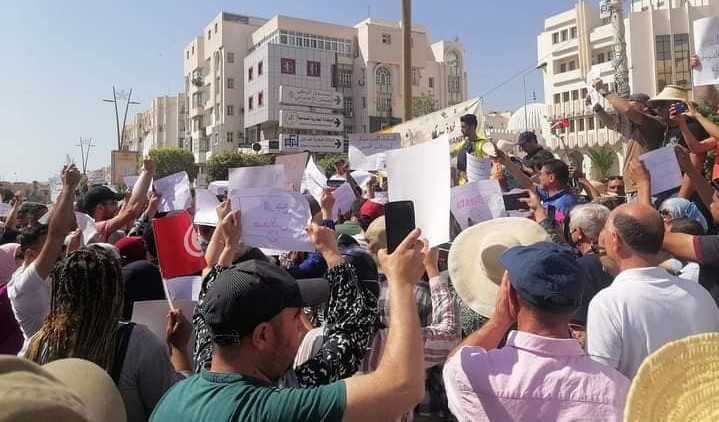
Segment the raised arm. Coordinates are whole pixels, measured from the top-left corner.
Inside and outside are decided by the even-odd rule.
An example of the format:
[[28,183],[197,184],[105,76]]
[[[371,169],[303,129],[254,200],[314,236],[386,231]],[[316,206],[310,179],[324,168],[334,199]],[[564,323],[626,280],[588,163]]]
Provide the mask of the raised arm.
[[155,163],[153,159],[149,157],[144,160],[144,167],[134,187],[128,202],[120,211],[116,216],[109,220],[106,227],[106,233],[110,233],[124,228],[127,224],[140,216],[143,210],[147,197],[147,193],[155,171]]
[[[714,85],[702,85],[694,87],[694,96],[705,105],[715,111],[719,106],[719,93]],[[689,67],[692,70],[699,68],[702,66],[700,59],[697,55],[693,55],[690,59]]]
[[690,156],[689,152],[681,146],[677,146],[675,149],[680,166],[685,173],[684,178],[686,184],[688,183],[697,193],[702,201],[708,209],[711,209],[711,205],[713,200],[714,192],[713,188],[693,163]]
[[[693,136],[684,136],[688,147],[691,152],[697,154],[701,154],[716,149],[717,144],[717,140],[719,140],[719,127],[701,113],[697,111],[693,104],[687,102],[687,111],[683,116],[691,117],[697,120],[707,132],[711,138],[704,140],[698,140]],[[686,120],[682,118],[679,120],[680,124],[686,126]],[[686,129],[682,128],[682,133],[684,133]],[[686,131],[691,133],[687,127]]]
[[652,206],[651,191],[651,177],[649,172],[644,163],[637,158],[636,158],[629,164],[629,171],[631,179],[634,181],[637,188],[637,202],[647,205]]
[[5,223],[6,227],[14,229],[15,228],[15,224],[19,210],[23,200],[21,191],[17,191],[14,196],[14,201],[13,206],[10,213],[7,218]]
[[346,405],[344,421],[359,421],[394,420],[413,408],[424,396],[424,380],[425,376],[419,320],[415,302],[414,286],[424,271],[423,265],[424,255],[422,251],[423,245],[419,241],[420,231],[416,228],[398,247],[392,255],[387,255],[386,250],[381,250],[379,254],[382,267],[387,275],[391,297],[390,306],[391,317],[387,343],[377,370],[370,374],[349,378],[346,382]]
[[218,262],[226,244],[225,236],[223,232],[219,227],[220,223],[224,221],[225,217],[229,214],[231,207],[230,199],[228,199],[217,205],[216,210],[218,218],[218,227],[216,227],[210,240],[205,254],[206,266],[203,270],[203,276],[204,278]]
[[523,189],[534,190],[535,188],[534,184],[530,178],[523,172],[519,166],[512,161],[510,157],[509,157],[496,147],[497,156],[501,163],[506,166],[516,180]]
[[641,125],[645,123],[648,117],[648,116],[632,107],[628,101],[615,93],[609,91],[607,86],[606,86],[601,78],[596,78],[592,83],[594,87],[612,106],[615,110],[628,118],[633,124]]

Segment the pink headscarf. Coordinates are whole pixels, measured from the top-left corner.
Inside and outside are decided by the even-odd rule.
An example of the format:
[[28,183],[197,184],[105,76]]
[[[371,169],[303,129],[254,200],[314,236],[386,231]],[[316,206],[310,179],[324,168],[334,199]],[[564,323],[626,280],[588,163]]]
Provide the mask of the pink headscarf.
[[20,247],[20,244],[14,243],[9,243],[0,245],[0,286],[4,285],[10,281],[12,275],[17,268],[15,257],[17,252]]

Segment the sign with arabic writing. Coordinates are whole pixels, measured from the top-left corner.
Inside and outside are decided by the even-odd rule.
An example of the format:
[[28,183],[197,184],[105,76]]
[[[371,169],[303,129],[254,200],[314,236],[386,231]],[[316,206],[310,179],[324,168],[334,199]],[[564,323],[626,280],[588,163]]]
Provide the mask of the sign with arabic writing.
[[386,161],[385,152],[389,150],[397,149],[401,147],[401,141],[399,133],[383,134],[349,134],[350,145],[349,150],[350,167],[355,170],[386,170]]
[[601,0],[599,4],[600,15],[600,19],[607,19],[611,17],[612,9],[611,11],[611,6],[609,0]]
[[279,115],[279,125],[284,128],[320,130],[342,132],[344,129],[344,116],[332,114],[324,114],[308,112],[288,110],[280,110]]
[[383,130],[382,133],[399,133],[401,136],[402,147],[406,147],[426,142],[446,134],[448,138],[450,147],[462,141],[462,137],[460,123],[460,117],[465,114],[476,114],[479,124],[477,131],[480,135],[484,135],[484,125],[479,98],[474,98],[448,107]]
[[694,86],[719,84],[719,17],[710,17],[696,20],[693,25],[694,31],[694,36],[695,50],[701,61],[701,66],[693,71],[693,82]]
[[316,135],[279,134],[279,149],[282,151],[299,151],[322,152],[329,152],[342,153],[344,150],[344,139],[340,136]]
[[241,189],[234,192],[231,201],[233,210],[241,210],[242,238],[243,243],[255,247],[295,251],[315,251],[305,229],[309,222],[311,217],[308,201],[301,194],[281,189],[253,189]]
[[343,96],[339,93],[332,91],[281,85],[279,89],[280,103],[332,109],[341,109],[344,107],[343,100]]

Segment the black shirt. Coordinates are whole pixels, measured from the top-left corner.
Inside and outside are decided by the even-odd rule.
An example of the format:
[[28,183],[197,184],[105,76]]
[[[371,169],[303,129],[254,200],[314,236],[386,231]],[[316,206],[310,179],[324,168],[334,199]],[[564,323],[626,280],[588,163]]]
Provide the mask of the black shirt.
[[590,252],[577,260],[577,264],[584,269],[588,276],[587,283],[585,286],[582,303],[572,321],[582,325],[586,325],[588,308],[589,304],[592,299],[598,292],[607,287],[613,282],[614,277],[607,273],[604,269],[599,258],[596,254]]
[[709,291],[717,304],[719,304],[719,235],[710,235],[706,236],[696,236],[694,244],[695,252],[697,256],[697,260],[700,265],[699,283]]
[[[679,127],[669,127],[665,135],[663,146],[674,145],[680,145],[686,147],[687,145],[683,135]],[[698,142],[700,142],[711,137],[701,125],[699,122],[693,119],[687,119],[687,125],[690,131]]]
[[538,149],[531,153],[528,153],[524,158],[522,162],[526,167],[534,168],[539,165],[539,164],[549,160],[554,159],[554,155],[540,146]]

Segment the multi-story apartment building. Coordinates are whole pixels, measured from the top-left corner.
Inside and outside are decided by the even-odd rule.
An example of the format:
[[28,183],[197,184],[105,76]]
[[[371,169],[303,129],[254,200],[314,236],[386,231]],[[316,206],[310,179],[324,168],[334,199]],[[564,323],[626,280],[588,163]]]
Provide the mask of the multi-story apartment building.
[[[215,151],[251,146],[255,142],[272,145],[283,134],[328,135],[343,137],[352,132],[371,132],[402,122],[400,78],[401,48],[401,26],[397,23],[368,18],[353,27],[276,15],[270,20],[233,15],[223,12],[208,25],[204,34],[188,45],[185,52],[185,70],[189,117],[187,128],[197,162],[201,164]],[[464,69],[464,48],[458,40],[432,43],[427,29],[415,24],[411,33],[413,95],[431,94],[440,108],[467,100],[467,78]],[[315,103],[289,100],[290,92],[297,89],[310,89],[316,95],[333,96],[333,103]],[[297,125],[297,112],[326,122],[316,125]],[[227,63],[228,53],[232,53],[232,65]],[[232,35],[223,29],[232,28]],[[218,43],[209,48],[210,41]]]
[[184,93],[171,96],[164,96],[153,99],[148,109],[136,114],[132,120],[126,124],[123,137],[123,147],[129,150],[147,154],[150,149],[163,146],[184,147],[186,116],[186,102]]
[[[613,87],[614,75],[614,30],[608,17],[601,19],[598,7],[582,0],[572,9],[545,19],[544,30],[538,37],[538,61],[544,72],[544,95],[548,108],[548,120],[553,121],[566,118],[569,124],[559,135],[545,136],[547,146],[556,152],[561,153],[570,149],[584,150],[601,146],[608,146],[615,149],[618,157],[613,173],[619,172],[623,165],[623,150],[619,134],[605,127],[585,103],[586,90],[586,76],[593,66],[598,67],[600,76]],[[625,29],[631,91],[654,95],[668,84],[676,84],[691,88],[691,73],[688,68],[689,58],[693,50],[692,22],[699,18],[718,15],[719,9],[719,0],[633,0],[625,13]],[[602,104],[607,110],[612,111],[610,106],[602,99]],[[592,163],[586,156],[585,163]]]
[[265,23],[265,19],[221,12],[206,25],[202,34],[187,45],[183,53],[184,83],[188,109],[185,138],[187,145],[195,156],[195,160],[202,170],[207,159],[216,153],[228,150],[236,150],[244,141],[243,105],[244,73],[243,59],[253,46],[251,34]]

